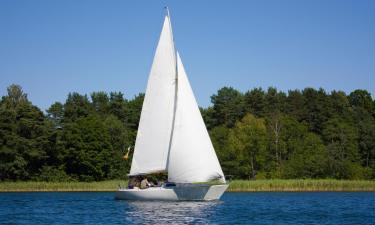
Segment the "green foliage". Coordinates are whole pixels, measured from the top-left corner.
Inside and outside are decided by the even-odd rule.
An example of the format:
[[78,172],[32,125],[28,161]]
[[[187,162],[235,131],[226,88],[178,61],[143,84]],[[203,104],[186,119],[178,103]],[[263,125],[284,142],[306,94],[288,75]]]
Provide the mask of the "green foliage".
[[374,115],[374,111],[375,107],[373,100],[371,97],[371,95],[368,91],[364,90],[356,90],[349,94],[349,101],[351,105],[355,107],[359,107],[364,109],[369,112],[370,112],[370,114]]
[[330,110],[328,97],[326,93],[323,89],[316,90],[312,88],[305,88],[302,92],[304,99],[304,106],[303,104],[304,111],[300,120],[305,121],[309,126],[309,130],[318,134],[322,134],[321,133],[323,129],[323,124],[328,120],[330,116],[329,112]]
[[33,179],[37,181],[56,182],[70,182],[75,180],[67,174],[66,173],[63,169],[49,166],[43,166],[40,171],[40,175],[39,173],[38,176]]
[[[266,136],[267,142],[264,158],[265,163],[256,169],[256,179],[271,178],[324,178],[328,177],[343,179],[370,179],[374,178],[375,151],[374,102],[368,92],[363,90],[356,90],[348,96],[342,91],[332,91],[329,95],[322,89],[307,88],[302,91],[296,90],[289,91],[287,95],[282,92],[278,92],[275,88],[269,88],[266,92],[259,88],[254,89],[245,93],[240,101],[242,94],[231,89],[223,88],[212,99],[213,106],[202,110],[204,118],[209,127],[212,140],[225,173],[235,178],[245,178],[252,177],[250,158],[238,153],[238,149],[245,149],[244,144],[251,145],[251,136],[244,131],[235,133],[238,127],[233,127],[227,118],[233,118],[237,121],[241,121],[241,115],[252,113],[259,117],[264,118],[267,132]],[[264,147],[258,147],[259,152],[264,152]],[[229,113],[233,110],[242,114]],[[236,106],[230,105],[237,102]],[[255,125],[250,125],[255,129]]]
[[126,175],[130,169],[130,161],[124,161],[123,158],[125,146],[130,146],[134,145],[134,141],[132,138],[130,130],[127,128],[125,126],[115,115],[110,115],[105,119],[104,124],[106,131],[109,135],[109,141],[112,147],[109,158],[107,159],[109,164],[110,168],[108,175],[108,178],[112,179],[119,178],[126,178]]
[[220,163],[225,174],[234,174],[231,170],[231,168],[239,166],[238,165],[238,164],[234,165],[232,165],[236,163],[235,160],[235,155],[231,154],[231,153],[228,148],[229,144],[228,145],[228,140],[229,132],[232,131],[228,128],[224,126],[217,126],[210,131],[210,136],[217,155],[219,159]]
[[291,155],[290,159],[285,163],[285,167],[283,169],[283,178],[323,178],[327,177],[328,161],[328,154],[324,145],[320,138],[316,135],[312,133],[309,133],[300,140],[298,140],[298,145],[295,152]]
[[69,122],[74,121],[82,117],[86,117],[94,111],[94,107],[93,106],[86,95],[81,95],[77,93],[74,92],[69,94],[65,104],[64,105],[64,122]]
[[255,178],[257,171],[262,169],[265,165],[266,159],[266,151],[267,147],[266,136],[266,128],[264,120],[255,118],[252,114],[247,114],[241,121],[236,123],[235,127],[233,128],[229,134],[229,151],[231,151],[238,166],[232,169],[234,177],[245,178]]
[[0,104],[0,180],[26,180],[51,181],[69,181],[73,180],[88,181],[125,178],[130,166],[130,161],[124,161],[122,157],[127,147],[134,145],[134,141],[143,99],[143,95],[136,96],[132,101],[125,100],[122,93],[115,93],[95,92],[91,94],[91,102],[86,95],[71,93],[64,104],[57,102],[52,104],[45,115],[28,101],[27,96],[18,85],[13,85],[8,88],[8,95],[3,97]]
[[103,116],[107,114],[108,114],[110,106],[109,98],[106,92],[93,92],[91,95],[92,106],[99,115]]
[[276,88],[272,87],[269,87],[265,96],[265,115],[274,114],[276,114],[285,111],[286,94],[282,92],[278,92]]
[[357,171],[359,158],[358,151],[358,140],[357,132],[354,126],[342,120],[343,119],[333,118],[325,123],[325,128],[323,132],[323,136],[326,144],[330,162],[329,169],[330,175],[335,178],[356,178],[355,172]]
[[55,103],[51,105],[49,109],[45,110],[47,111],[47,115],[48,119],[50,119],[56,127],[61,127],[63,118],[64,118],[64,105],[59,102],[55,102]]
[[[375,179],[375,102],[366,90],[356,90],[348,95],[340,91],[327,92],[321,89],[306,88],[302,90],[291,90],[285,93],[274,88],[262,89],[256,88],[243,93],[231,87],[224,87],[211,97],[212,106],[200,109],[224,173],[236,179],[266,179],[273,178],[302,179],[319,178],[352,179]],[[88,95],[82,95],[78,93],[70,93],[65,102],[56,102],[47,109],[45,114],[30,102],[20,86],[11,84],[0,102],[0,181],[30,180],[51,182],[96,181],[112,179],[125,179],[130,167],[131,160],[122,160],[127,148],[134,145],[143,102],[144,94],[140,94],[131,99],[125,99],[122,92],[95,92]],[[298,185],[305,185],[298,180]],[[44,187],[44,183],[36,182]]]
[[359,122],[358,126],[359,132],[359,153],[361,157],[362,161],[362,165],[366,167],[370,167],[375,165],[375,121],[373,120],[367,120]]
[[67,153],[65,157],[67,173],[74,177],[82,181],[102,180],[107,178],[111,167],[109,159],[111,158],[112,146],[110,142],[110,137],[104,123],[99,116],[91,115],[87,117],[78,119],[75,123],[66,125],[64,130],[63,139]]
[[41,166],[47,157],[46,152],[46,146],[48,146],[48,141],[47,137],[48,131],[45,125],[45,118],[42,112],[28,101],[26,94],[24,94],[21,87],[17,85],[11,85],[8,89],[8,95],[3,97],[0,103],[0,180],[25,180],[29,179],[39,172]]
[[250,113],[258,117],[264,116],[266,104],[265,97],[265,92],[260,88],[255,88],[245,93],[244,97],[245,107],[246,112]]
[[243,95],[238,91],[231,87],[225,87],[220,89],[216,95],[211,96],[211,100],[214,105],[213,108],[213,117],[215,121],[215,125],[224,125],[230,127],[234,126],[236,121],[242,118],[244,112],[243,111]]

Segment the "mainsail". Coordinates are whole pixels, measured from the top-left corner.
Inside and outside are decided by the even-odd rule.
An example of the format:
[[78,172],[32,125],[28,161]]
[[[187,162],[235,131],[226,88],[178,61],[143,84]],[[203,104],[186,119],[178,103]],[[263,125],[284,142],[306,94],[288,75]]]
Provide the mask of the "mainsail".
[[197,104],[180,57],[175,50],[169,15],[165,18],[162,31],[149,77],[138,130],[134,154],[131,167],[130,176],[164,171],[168,172],[168,180],[172,182],[183,183],[205,182],[218,179],[225,183],[224,176]]
[[142,174],[146,174],[163,171],[166,171],[172,123],[174,111],[176,76],[175,53],[169,16],[166,16],[164,22],[158,45],[156,51],[149,77],[143,105],[139,124],[132,163],[130,172],[130,176]]

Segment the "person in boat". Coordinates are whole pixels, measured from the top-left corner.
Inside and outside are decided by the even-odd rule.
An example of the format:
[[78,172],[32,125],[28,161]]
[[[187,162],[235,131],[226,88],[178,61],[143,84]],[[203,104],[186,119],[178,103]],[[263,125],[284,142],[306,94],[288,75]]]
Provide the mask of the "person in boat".
[[134,189],[132,188],[136,187],[140,188],[141,178],[138,176],[131,176],[133,177],[129,177],[128,185],[128,189]]
[[147,178],[145,178],[141,181],[140,188],[141,189],[146,189],[152,185],[148,182]]

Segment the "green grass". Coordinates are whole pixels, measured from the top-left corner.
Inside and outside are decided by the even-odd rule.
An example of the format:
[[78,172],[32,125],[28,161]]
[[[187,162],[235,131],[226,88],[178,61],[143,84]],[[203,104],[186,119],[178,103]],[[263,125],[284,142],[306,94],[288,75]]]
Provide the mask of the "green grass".
[[[235,180],[231,181],[228,190],[234,192],[247,191],[251,192],[264,191],[375,191],[375,181],[353,180],[338,180],[328,179],[314,180],[310,179],[302,180],[303,179],[289,180],[274,179],[272,180]],[[116,180],[110,180],[112,181],[90,182],[35,182],[31,181],[23,182],[0,182],[0,192],[12,192],[55,191],[114,191],[118,189],[118,185],[125,187],[127,183],[126,181]]]

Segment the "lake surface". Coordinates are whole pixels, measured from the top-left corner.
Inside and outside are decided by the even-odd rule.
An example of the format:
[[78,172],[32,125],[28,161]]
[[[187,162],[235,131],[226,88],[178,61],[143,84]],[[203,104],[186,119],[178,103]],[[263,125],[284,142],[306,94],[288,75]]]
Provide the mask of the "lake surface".
[[353,224],[375,224],[375,192],[331,192],[301,193],[265,192],[259,193],[225,193],[221,201],[209,202],[137,202],[117,201],[113,199],[114,194],[109,192],[89,192],[71,193],[52,192],[48,193],[0,193],[0,224],[134,224],[260,224],[328,224],[332,225]]

